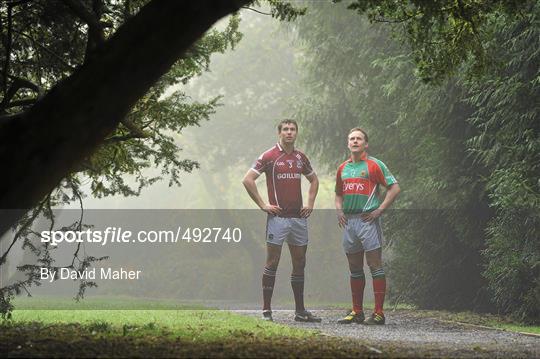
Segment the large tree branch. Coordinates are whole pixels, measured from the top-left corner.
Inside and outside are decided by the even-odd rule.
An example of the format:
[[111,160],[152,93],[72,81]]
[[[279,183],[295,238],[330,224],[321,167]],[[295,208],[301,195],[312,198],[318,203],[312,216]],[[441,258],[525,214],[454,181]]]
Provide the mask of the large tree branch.
[[220,18],[237,10],[250,0],[208,0],[186,1],[153,0],[141,9],[139,13],[128,20],[112,37],[96,50],[96,55],[71,76],[55,86],[18,121],[0,121],[0,162],[5,170],[0,177],[0,209],[21,209],[21,211],[8,211],[0,214],[0,235],[13,225],[25,209],[31,208],[59,184],[80,161],[91,156],[135,104],[150,88],[185,52],[199,38]]
[[15,95],[19,89],[26,88],[30,89],[36,92],[39,99],[43,94],[43,89],[37,85],[26,79],[14,76],[7,76],[13,80],[12,84],[5,94],[5,95],[0,104],[0,113],[3,113],[6,108],[14,107],[12,102],[11,104],[11,100]]
[[103,31],[103,27],[98,18],[87,9],[83,3],[78,0],[62,0],[77,16],[87,24],[89,31],[89,35],[96,44],[100,44],[104,42],[105,39]]

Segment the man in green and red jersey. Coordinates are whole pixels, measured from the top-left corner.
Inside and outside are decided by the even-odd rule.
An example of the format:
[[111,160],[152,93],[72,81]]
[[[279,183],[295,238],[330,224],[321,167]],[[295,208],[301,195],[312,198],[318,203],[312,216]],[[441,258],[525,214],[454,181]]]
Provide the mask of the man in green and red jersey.
[[[344,229],[342,244],[348,259],[351,274],[350,279],[353,307],[352,311],[337,323],[344,324],[353,323],[376,324],[385,324],[383,306],[386,289],[386,283],[382,260],[382,245],[383,237],[379,218],[385,209],[390,206],[400,191],[399,184],[383,162],[368,155],[366,151],[368,147],[368,134],[360,128],[352,128],[348,136],[348,147],[352,156],[339,166],[336,177],[336,192],[335,203],[337,211],[339,226]],[[372,276],[375,301],[375,307],[372,316],[366,320],[363,310],[363,294],[365,285],[364,264],[364,254]],[[386,196],[382,202],[378,198],[380,185],[387,188]]]
[[[306,253],[308,241],[307,220],[313,209],[314,203],[318,190],[318,179],[307,157],[300,151],[293,147],[298,133],[298,127],[296,122],[292,120],[282,120],[278,126],[279,142],[260,156],[246,174],[243,183],[252,200],[264,211],[268,213],[266,233],[267,252],[267,258],[262,278],[263,298],[263,319],[272,321],[271,302],[277,269],[281,253],[282,246],[285,240],[288,244],[292,261],[291,284],[295,301],[295,320],[305,322],[318,322],[322,321],[304,308],[304,269],[306,261]],[[268,194],[269,204],[263,201],[258,192],[255,180],[265,172]],[[304,207],[302,203],[301,180],[302,174],[310,181],[308,204]]]

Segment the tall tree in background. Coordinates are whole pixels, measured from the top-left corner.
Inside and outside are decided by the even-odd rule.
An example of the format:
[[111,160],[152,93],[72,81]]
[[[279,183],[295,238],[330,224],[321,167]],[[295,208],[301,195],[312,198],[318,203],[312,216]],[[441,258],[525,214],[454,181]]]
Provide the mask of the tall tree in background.
[[[199,169],[207,192],[212,198],[214,208],[237,208],[242,201],[238,199],[238,193],[232,190],[236,186],[239,190],[244,191],[243,186],[238,179],[254,161],[259,152],[268,148],[276,141],[277,133],[276,126],[282,116],[286,116],[286,102],[296,93],[297,78],[295,69],[291,64],[294,60],[294,50],[285,32],[281,30],[278,23],[272,20],[269,16],[250,11],[242,12],[243,39],[235,51],[224,55],[215,56],[212,60],[211,71],[194,81],[189,90],[193,97],[203,101],[217,91],[222,95],[221,106],[217,108],[211,122],[203,125],[201,130],[195,128],[191,132],[193,143],[192,150],[197,151],[197,157],[204,156],[206,167]],[[245,196],[246,203],[250,205],[249,198]],[[208,133],[213,134],[208,139]]]
[[392,272],[394,296],[406,299],[423,307],[461,309],[490,309],[489,298],[502,311],[528,322],[539,322],[539,269],[540,248],[533,235],[539,219],[538,156],[538,105],[529,99],[538,97],[538,46],[530,46],[538,41],[538,5],[534,2],[424,2],[358,1],[349,6],[368,16],[372,23],[340,6],[317,3],[309,6],[308,15],[298,21],[299,40],[305,45],[305,59],[300,66],[304,71],[304,95],[297,99],[296,110],[310,136],[313,151],[319,151],[331,168],[345,157],[344,135],[349,128],[359,125],[367,129],[371,139],[370,153],[385,159],[397,174],[405,191],[397,204],[402,208],[425,209],[431,210],[395,215],[391,224],[394,237]]
[[536,4],[516,20],[504,15],[492,18],[490,26],[494,35],[486,45],[489,55],[496,59],[496,66],[479,78],[468,78],[463,83],[463,88],[468,89],[466,101],[476,110],[468,120],[478,130],[478,134],[467,141],[470,155],[480,164],[489,169],[489,175],[483,179],[490,205],[496,212],[486,228],[487,247],[484,253],[487,263],[485,274],[495,302],[501,311],[513,313],[519,320],[540,323],[540,242],[537,237],[540,225],[540,105],[535,99],[540,98],[540,4]]

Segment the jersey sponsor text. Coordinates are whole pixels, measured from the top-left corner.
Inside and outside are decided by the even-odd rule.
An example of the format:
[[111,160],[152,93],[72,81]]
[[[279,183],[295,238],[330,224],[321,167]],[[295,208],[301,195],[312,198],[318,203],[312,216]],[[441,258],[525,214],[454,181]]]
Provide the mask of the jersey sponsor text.
[[343,183],[343,194],[358,194],[369,195],[369,182],[367,179],[359,178],[349,178],[351,179],[346,179]]
[[299,179],[301,178],[301,174],[299,173],[278,173],[276,176],[277,179]]

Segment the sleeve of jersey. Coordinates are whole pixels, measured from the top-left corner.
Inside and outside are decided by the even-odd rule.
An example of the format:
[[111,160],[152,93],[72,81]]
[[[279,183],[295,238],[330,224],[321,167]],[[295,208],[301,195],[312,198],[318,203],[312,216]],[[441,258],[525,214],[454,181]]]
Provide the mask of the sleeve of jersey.
[[308,158],[303,153],[302,155],[303,169],[302,173],[306,176],[308,176],[314,173],[314,171],[312,167]]
[[254,171],[259,175],[265,172],[267,164],[267,160],[265,156],[265,152],[258,157],[258,158],[253,164],[251,168]]
[[380,160],[376,160],[376,162],[380,171],[380,172],[377,177],[379,183],[387,187],[397,183],[396,179],[389,170],[387,166],[381,161]]
[[336,176],[336,182],[335,191],[336,195],[342,196],[343,194],[343,184],[341,176],[342,168],[342,166],[340,166],[337,171]]

